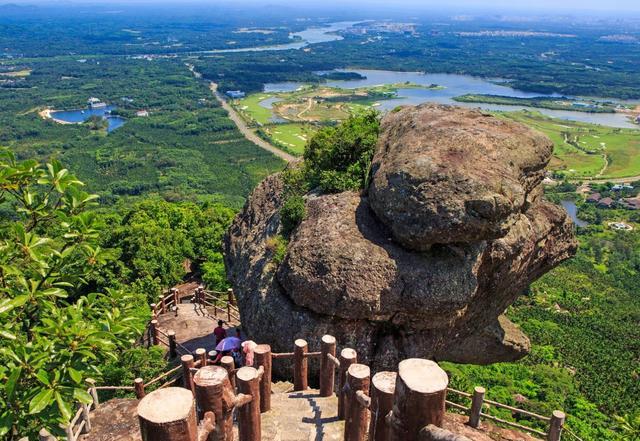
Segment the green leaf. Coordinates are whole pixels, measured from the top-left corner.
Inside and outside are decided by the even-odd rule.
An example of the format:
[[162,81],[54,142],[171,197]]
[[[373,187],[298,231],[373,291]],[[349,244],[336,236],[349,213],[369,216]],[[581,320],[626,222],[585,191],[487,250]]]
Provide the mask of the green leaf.
[[70,376],[75,383],[81,383],[82,379],[82,373],[70,367],[68,368],[69,374]]
[[40,391],[37,395],[33,397],[29,404],[29,414],[37,414],[43,410],[53,402],[53,397],[54,393],[52,389],[45,389]]
[[5,385],[5,391],[9,400],[12,398],[16,386],[21,374],[22,367],[17,367],[12,370],[9,376]]
[[29,297],[28,295],[22,295],[16,297],[13,299],[0,303],[0,314],[11,310],[15,308],[24,305],[28,301]]
[[41,369],[37,371],[36,377],[37,377],[39,381],[48,386],[50,386],[50,381],[49,376],[47,372]]
[[62,397],[59,392],[55,391],[55,399],[57,403],[58,407],[59,410],[65,420],[70,420],[72,416],[72,412],[70,404],[65,401]]
[[7,339],[14,340],[17,338],[15,335],[5,330],[0,330],[0,336],[1,336]]
[[12,428],[13,420],[12,416],[8,412],[3,414],[0,417],[0,437],[2,437],[8,433],[11,429]]
[[76,388],[73,393],[74,398],[84,404],[89,404],[93,402],[93,400],[90,394],[85,391],[87,390]]

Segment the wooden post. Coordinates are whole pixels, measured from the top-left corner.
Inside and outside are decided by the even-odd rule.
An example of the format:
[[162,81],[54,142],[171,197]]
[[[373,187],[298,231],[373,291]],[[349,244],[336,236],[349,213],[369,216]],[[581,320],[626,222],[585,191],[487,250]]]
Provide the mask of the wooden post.
[[56,438],[52,435],[44,428],[41,428],[38,434],[38,440],[41,441],[56,441]]
[[550,441],[560,441],[563,428],[566,416],[564,412],[558,410],[554,410],[552,414],[549,425],[549,430],[547,440]]
[[198,405],[203,412],[211,411],[215,414],[216,428],[216,441],[233,441],[233,412],[235,395],[230,381],[228,372],[222,366],[214,366],[210,365],[200,369],[196,373],[193,378],[196,400]]
[[207,366],[207,356],[206,349],[202,348],[199,348],[195,350],[196,357],[199,361],[200,359],[200,368]]
[[156,309],[157,305],[156,303],[151,303],[150,306],[152,319],[156,319],[157,317],[157,313]]
[[340,353],[339,359],[340,363],[338,387],[338,417],[340,420],[344,420],[346,416],[345,407],[345,395],[344,390],[346,383],[346,376],[349,366],[357,362],[357,354],[355,350],[350,348],[344,348]]
[[308,387],[308,361],[305,354],[308,352],[308,345],[306,341],[302,339],[297,339],[294,343],[294,391],[306,391]]
[[260,380],[257,369],[250,367],[242,367],[237,372],[236,377],[239,393],[252,396],[251,401],[240,408],[238,414],[239,441],[261,441],[261,435],[260,395]]
[[153,391],[140,401],[137,408],[142,440],[147,441],[196,441],[198,434],[196,410],[192,392],[182,388],[169,387]]
[[256,368],[263,367],[264,371],[260,381],[260,409],[261,413],[268,412],[271,408],[271,390],[272,368],[272,364],[271,349],[270,345],[264,344],[260,344],[254,349],[255,363]]
[[345,421],[344,432],[344,441],[364,441],[367,434],[367,421],[369,409],[363,407],[356,397],[357,392],[361,391],[368,395],[370,382],[370,370],[368,366],[361,364],[354,363],[347,369],[347,377],[348,391],[346,395],[347,417]]
[[227,302],[227,306],[226,304],[228,323],[232,322],[231,321],[231,307],[230,303]]
[[155,319],[150,321],[150,328],[152,344],[155,345],[159,345],[159,335],[158,324],[158,320]]
[[470,412],[469,416],[468,425],[474,428],[478,428],[480,423],[481,415],[485,392],[486,392],[484,388],[479,386],[475,386],[474,390]]
[[142,378],[137,378],[135,379],[134,380],[134,388],[135,394],[137,399],[140,399],[144,398],[145,394],[145,387],[144,382]]
[[231,288],[227,289],[228,304],[229,302],[232,306],[236,306],[236,302],[232,287]]
[[83,407],[81,407],[82,411],[82,418],[84,422],[84,425],[81,433],[84,434],[88,434],[91,430],[92,429],[90,416],[90,405],[84,404],[79,404]]
[[97,390],[95,386],[95,380],[91,378],[87,378],[85,381],[89,384],[89,392],[91,396],[92,396],[94,409],[97,409],[99,406],[99,400]]
[[194,367],[194,357],[189,354],[181,356],[181,361],[183,372],[184,388],[188,389],[192,391],[194,390],[193,381],[193,377],[190,369]]
[[330,335],[324,335],[321,340],[321,354],[322,352],[320,363],[320,397],[327,397],[332,396],[334,392],[335,372],[335,366],[328,357],[328,353],[335,357],[336,353],[336,338]]
[[429,360],[413,358],[400,362],[397,376],[393,407],[389,423],[390,427],[390,441],[417,441],[419,431],[425,426],[432,424],[441,428],[445,412],[446,391],[448,383],[448,375],[434,362]]
[[171,330],[170,329],[167,333],[169,346],[169,357],[173,359],[177,356],[177,351],[176,336],[175,331]]
[[160,310],[160,314],[164,314],[166,311],[166,303],[164,294],[161,294],[159,298]]
[[171,288],[170,292],[173,294],[173,298],[175,307],[177,308],[180,302],[178,289],[174,287],[175,288]]
[[389,428],[386,417],[392,409],[397,373],[384,371],[375,374],[371,380],[372,386],[370,391],[371,401],[371,417],[369,429],[369,441],[387,441],[389,438]]
[[230,356],[223,356],[220,361],[222,367],[226,369],[229,374],[231,383],[234,389],[235,389],[236,385],[235,376],[232,371],[235,369],[234,361],[232,357]]

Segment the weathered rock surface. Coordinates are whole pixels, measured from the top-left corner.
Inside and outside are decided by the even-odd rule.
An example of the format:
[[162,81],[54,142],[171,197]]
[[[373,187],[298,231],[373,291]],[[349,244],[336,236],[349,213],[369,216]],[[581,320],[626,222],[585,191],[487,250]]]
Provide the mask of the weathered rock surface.
[[390,114],[384,119],[380,141],[373,162],[372,182],[369,192],[371,206],[380,220],[391,229],[394,238],[405,247],[424,251],[434,244],[462,242],[466,243],[503,237],[531,202],[530,193],[544,178],[544,169],[551,156],[553,145],[547,137],[522,125],[499,119],[479,111],[440,105],[421,106],[420,112],[408,107]]
[[377,149],[371,187],[363,194],[351,192],[307,197],[307,216],[291,237],[285,260],[279,265],[273,261],[273,237],[280,232],[279,210],[282,205],[282,181],[277,174],[266,179],[256,189],[226,235],[225,241],[228,276],[234,285],[245,330],[253,340],[271,344],[274,351],[290,351],[294,338],[305,338],[316,351],[323,333],[335,334],[341,347],[350,346],[358,350],[359,360],[375,367],[395,370],[400,359],[422,357],[462,362],[485,363],[518,359],[530,350],[526,336],[501,314],[531,282],[573,254],[576,246],[571,225],[564,210],[541,199],[539,184],[551,151],[547,138],[517,124],[496,119],[478,112],[443,106],[422,106],[405,109],[386,117]]

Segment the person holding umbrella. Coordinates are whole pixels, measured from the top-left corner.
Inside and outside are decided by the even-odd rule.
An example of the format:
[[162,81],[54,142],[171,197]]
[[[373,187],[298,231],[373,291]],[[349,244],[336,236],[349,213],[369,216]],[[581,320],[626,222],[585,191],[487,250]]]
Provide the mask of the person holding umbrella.
[[214,330],[213,332],[215,336],[216,340],[216,345],[218,345],[227,335],[226,336],[226,331],[223,327],[224,321],[220,320],[217,321],[218,325]]

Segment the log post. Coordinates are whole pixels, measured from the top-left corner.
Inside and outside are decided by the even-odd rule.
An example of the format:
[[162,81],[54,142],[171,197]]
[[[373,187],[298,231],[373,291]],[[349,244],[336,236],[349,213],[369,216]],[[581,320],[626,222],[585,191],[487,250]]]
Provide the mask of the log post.
[[480,422],[482,409],[485,393],[486,392],[484,388],[477,385],[474,389],[468,423],[468,425],[474,428],[478,428]]
[[233,387],[235,390],[236,385],[235,376],[233,372],[235,368],[234,361],[232,357],[230,356],[223,356],[220,361],[221,365],[229,374],[230,380]]
[[347,415],[344,428],[344,441],[364,441],[367,434],[367,421],[369,410],[362,405],[357,399],[356,394],[361,391],[368,395],[370,382],[370,370],[368,366],[361,364],[354,363],[347,369],[347,380],[348,390],[346,396]]
[[272,369],[272,364],[271,349],[270,345],[264,344],[260,344],[254,349],[255,363],[256,368],[263,367],[264,371],[260,381],[260,409],[261,413],[268,412],[271,408],[271,391]]
[[197,404],[204,413],[211,411],[215,414],[216,428],[216,441],[233,441],[233,412],[235,395],[230,381],[228,372],[222,366],[214,366],[210,365],[200,369],[195,374],[193,379]]
[[294,343],[294,391],[306,391],[308,387],[308,361],[306,355],[308,351],[308,343],[303,339],[297,339]]
[[173,299],[175,307],[177,308],[180,302],[178,289],[174,287],[170,291],[173,296]]
[[200,359],[200,368],[207,366],[207,354],[206,349],[202,348],[199,348],[195,350],[196,357],[199,361]]
[[44,428],[41,428],[38,434],[38,440],[41,441],[56,441],[56,438],[49,432]]
[[142,378],[138,378],[134,379],[134,388],[135,394],[137,399],[141,399],[145,397],[145,386],[144,382]]
[[177,355],[177,348],[175,331],[171,330],[170,329],[167,333],[169,342],[169,357],[174,359]]
[[238,392],[252,397],[251,401],[239,408],[238,415],[239,441],[261,441],[261,435],[260,395],[260,378],[257,370],[252,367],[242,367],[237,372],[236,377],[238,388]]
[[231,321],[231,307],[230,303],[227,302],[226,306],[227,312],[228,323],[232,322]]
[[155,345],[159,345],[159,335],[158,324],[158,320],[155,319],[150,321],[150,328],[152,344]]
[[159,296],[160,314],[164,314],[166,311],[166,303],[164,294],[162,294]]
[[81,404],[82,414],[82,418],[84,422],[84,425],[81,433],[84,434],[88,434],[91,430],[92,429],[90,416],[90,405],[85,404]]
[[231,289],[230,287],[228,290],[227,288],[227,296],[228,304],[229,302],[232,306],[236,306],[236,302],[232,287]]
[[194,366],[194,357],[189,354],[181,356],[181,361],[183,373],[184,387],[185,388],[193,391],[194,388],[193,383],[193,378],[191,370]]
[[192,392],[182,388],[169,387],[153,391],[140,401],[137,408],[142,440],[147,441],[196,441],[198,434],[196,410]]
[[558,410],[554,410],[552,414],[549,425],[549,428],[547,440],[550,441],[560,441],[563,428],[566,416],[564,412]]
[[425,426],[432,424],[441,428],[445,412],[446,391],[448,383],[448,376],[436,363],[430,360],[414,358],[400,361],[396,383],[393,407],[389,421],[391,441],[417,441],[419,431]]
[[99,399],[97,390],[95,384],[95,380],[91,378],[87,378],[85,381],[89,384],[89,392],[91,396],[92,396],[94,409],[97,409],[99,406]]
[[320,367],[320,397],[328,397],[334,395],[335,369],[335,365],[329,359],[328,355],[336,356],[336,338],[330,335],[324,335],[321,340],[321,354]]
[[343,421],[346,417],[345,406],[345,395],[344,390],[346,383],[346,376],[349,366],[357,362],[357,354],[355,350],[350,348],[344,348],[340,353],[339,359],[340,365],[338,383],[338,418]]
[[157,317],[157,313],[156,309],[157,305],[156,303],[151,303],[150,306],[152,319],[156,319]]
[[389,438],[389,428],[386,417],[392,409],[397,373],[384,371],[374,375],[371,381],[371,387],[370,391],[371,401],[371,417],[369,429],[369,441],[387,441]]

